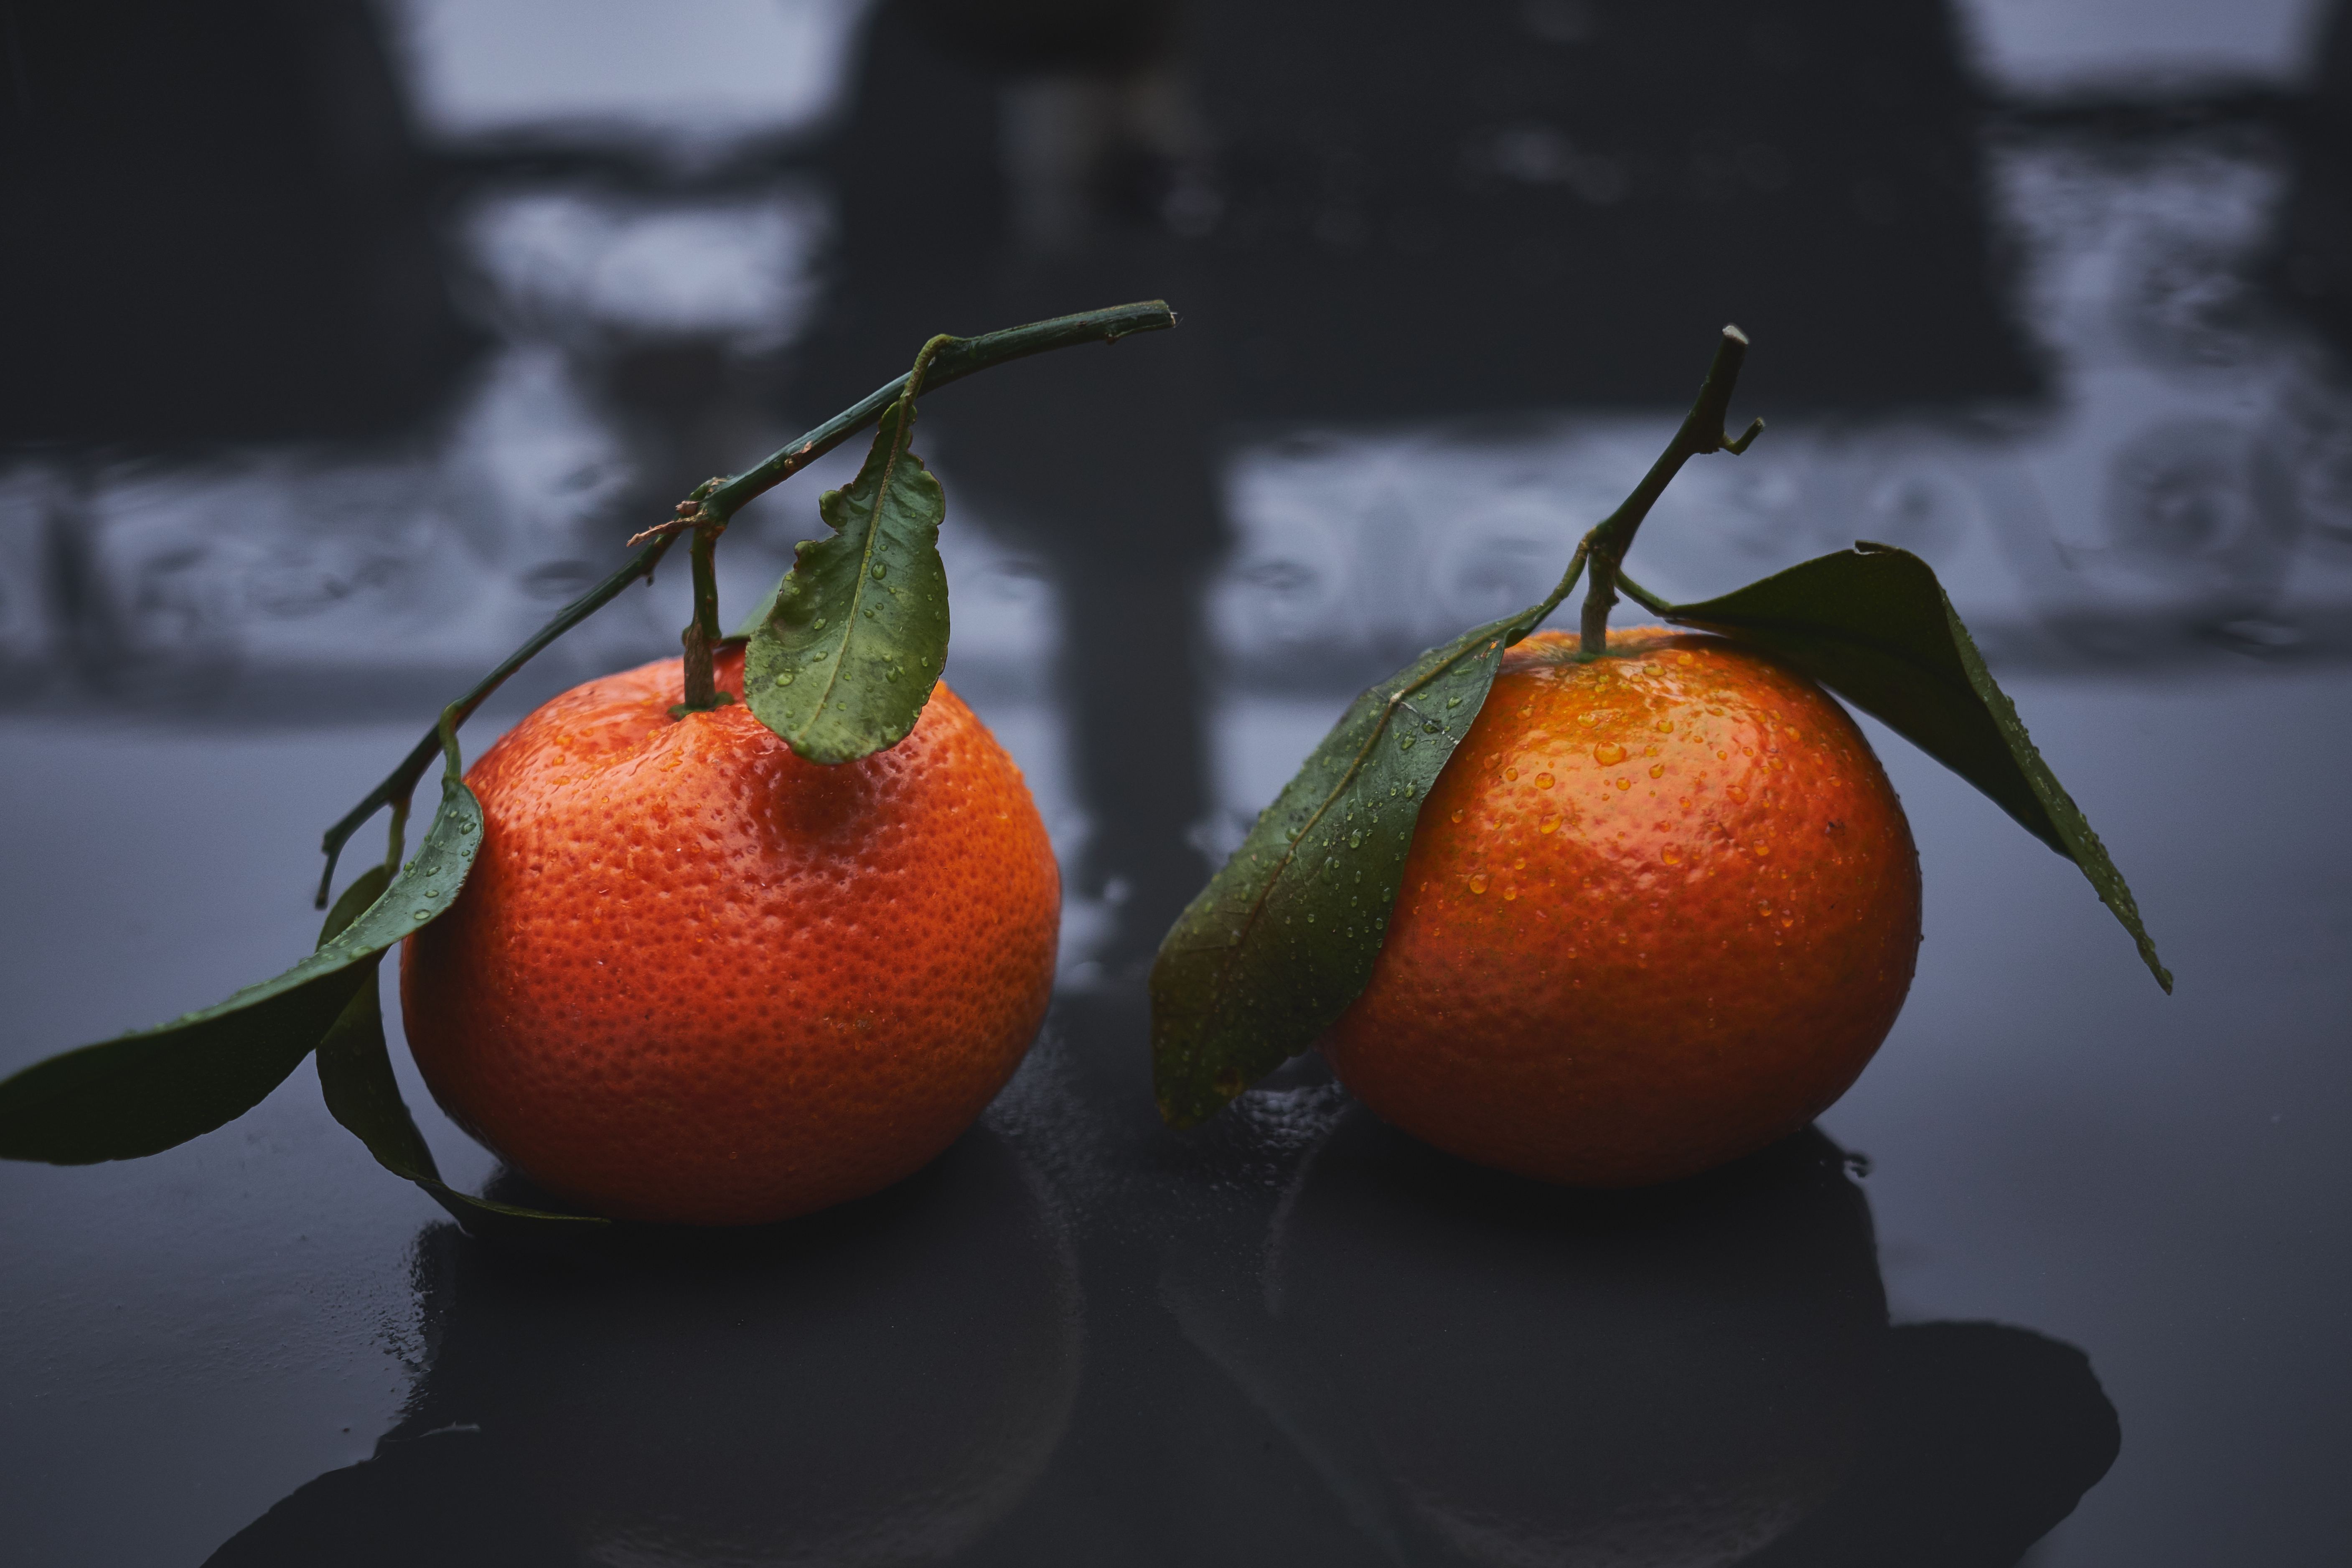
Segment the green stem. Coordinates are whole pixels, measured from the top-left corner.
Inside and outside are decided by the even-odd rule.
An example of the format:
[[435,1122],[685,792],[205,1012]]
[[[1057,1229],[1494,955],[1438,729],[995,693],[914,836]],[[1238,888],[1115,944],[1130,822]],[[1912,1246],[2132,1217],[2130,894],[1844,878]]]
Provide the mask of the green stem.
[[1743,454],[1764,426],[1761,419],[1755,420],[1736,441],[1726,435],[1725,419],[1749,340],[1735,325],[1723,328],[1709,370],[1694,404],[1670,444],[1626,500],[1587,536],[1591,552],[1591,583],[1582,607],[1580,636],[1582,650],[1588,657],[1605,651],[1608,614],[1615,603],[1620,564],[1643,520],[1686,459],[1722,449]]
[[404,850],[404,831],[411,806],[411,797],[404,794],[391,802],[385,864],[387,875],[396,876],[400,870]]
[[971,338],[941,336],[924,346],[929,364],[883,385],[835,416],[719,487],[702,508],[722,521],[731,518],[741,507],[874,422],[908,390],[909,381],[935,389],[1007,361],[1088,342],[1114,343],[1127,335],[1174,328],[1178,318],[1163,300],[1150,300],[1062,317]]
[[1589,531],[1580,542],[1570,565],[1550,595],[1537,608],[1526,624],[1526,630],[1510,641],[1514,644],[1537,628],[1571,593],[1587,565],[1592,537]]
[[[1057,318],[968,339],[938,338],[924,346],[929,363],[915,382],[936,388],[1006,361],[1087,342],[1113,343],[1128,335],[1175,327],[1178,319],[1164,301],[1151,300]],[[688,497],[698,534],[705,521],[722,528],[740,508],[874,422],[907,388],[910,377],[901,375],[732,479],[706,481]],[[642,552],[555,616],[519,649],[444,711],[454,746],[454,731],[515,671],[638,578],[651,580],[654,569],[678,536],[673,531],[656,534]],[[321,844],[326,861],[316,905],[324,909],[341,847],[375,811],[408,795],[444,742],[437,725],[367,797],[328,830]]]
[[[460,723],[512,675],[551,643],[609,602],[640,576],[650,582],[655,568],[675,541],[674,534],[658,537],[614,574],[563,609],[528,641],[445,710]],[[321,847],[327,861],[317,899],[317,907],[324,907],[341,847],[375,811],[412,794],[415,785],[443,744],[437,724],[360,804],[326,831]]]

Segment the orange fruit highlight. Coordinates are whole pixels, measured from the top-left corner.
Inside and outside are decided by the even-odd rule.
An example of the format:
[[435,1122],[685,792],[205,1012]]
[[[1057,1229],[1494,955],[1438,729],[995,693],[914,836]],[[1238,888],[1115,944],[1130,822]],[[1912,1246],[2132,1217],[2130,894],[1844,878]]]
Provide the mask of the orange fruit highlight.
[[1842,708],[1809,679],[1723,638],[1645,628],[1613,635],[1603,657],[1585,662],[1572,636],[1541,632],[1507,651],[1488,700],[1422,808],[1394,912],[1370,984],[1321,1041],[1337,1076],[1377,1114],[1431,1143],[1472,1161],[1549,1181],[1591,1186],[1634,1186],[1696,1174],[1800,1130],[1852,1084],[1891,1027],[1911,983],[1921,931],[1917,856],[1896,795],[1862,732]]
[[[802,761],[740,703],[671,720],[683,693],[681,661],[674,658],[586,683],[548,702],[486,752],[467,774],[484,808],[484,845],[453,908],[403,946],[402,1001],[411,1051],[437,1101],[472,1135],[541,1185],[596,1213],[625,1219],[726,1226],[777,1221],[876,1191],[912,1173],[944,1149],[1008,1080],[1043,1021],[1059,932],[1059,876],[1045,828],[1016,765],[943,683],[908,736],[890,750],[832,768]],[[719,683],[740,698],[740,651],[720,655]]]

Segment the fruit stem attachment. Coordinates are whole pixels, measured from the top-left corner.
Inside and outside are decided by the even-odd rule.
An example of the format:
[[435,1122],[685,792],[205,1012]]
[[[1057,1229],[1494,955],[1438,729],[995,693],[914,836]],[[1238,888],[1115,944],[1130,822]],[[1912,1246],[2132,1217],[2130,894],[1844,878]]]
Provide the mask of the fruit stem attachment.
[[1582,607],[1580,629],[1581,652],[1590,658],[1605,651],[1608,616],[1616,601],[1620,565],[1641,523],[1687,458],[1720,450],[1743,454],[1765,426],[1760,418],[1754,420],[1738,439],[1728,437],[1724,424],[1749,340],[1735,324],[1723,327],[1712,362],[1693,405],[1668,447],[1622,504],[1587,535],[1591,579]]
[[682,634],[684,681],[684,700],[669,711],[674,721],[691,711],[707,711],[734,700],[732,694],[716,690],[713,652],[722,635],[719,627],[715,568],[715,545],[727,524],[698,517],[690,547],[693,591],[693,615]]

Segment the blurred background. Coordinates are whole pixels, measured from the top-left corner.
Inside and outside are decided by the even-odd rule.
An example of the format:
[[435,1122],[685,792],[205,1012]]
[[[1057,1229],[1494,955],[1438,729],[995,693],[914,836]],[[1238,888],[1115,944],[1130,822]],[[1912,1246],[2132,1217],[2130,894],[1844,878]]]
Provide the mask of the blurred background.
[[[902,370],[925,337],[1164,296],[1181,331],[1014,364],[927,398],[919,445],[948,488],[955,685],[1021,759],[1062,852],[1067,894],[1056,1058],[1073,1106],[1139,1082],[1139,976],[1161,931],[1353,692],[1435,639],[1536,599],[1672,432],[1726,321],[1755,340],[1735,416],[1769,421],[1753,451],[1691,466],[1643,532],[1636,574],[1669,598],[1698,598],[1863,537],[1923,554],[2136,885],[2184,994],[2162,1004],[2087,895],[1987,805],[1874,730],[1918,825],[1931,899],[1919,989],[1883,1061],[1823,1125],[1876,1155],[1877,1246],[1896,1321],[1994,1318],[2058,1332],[2095,1358],[2125,1418],[2120,1468],[2030,1561],[2041,1564],[2332,1562],[2311,1486],[2343,1468],[2347,1268],[2342,785],[2352,716],[2352,5],[2314,0],[868,0],[0,1],[0,868],[16,900],[0,931],[9,1066],[209,1000],[300,948],[312,833],[365,791],[435,709],[622,558],[622,543],[707,475],[736,471]],[[418,1209],[396,1183],[343,1223],[304,1206],[375,1175],[317,1130],[314,1105],[251,1134],[323,1167],[294,1214],[237,1206],[285,1167],[191,1152],[171,1209],[136,1197],[152,1173],[7,1172],[34,1279],[3,1305],[43,1372],[11,1407],[26,1465],[177,1477],[170,1522],[82,1561],[193,1561],[312,1474],[363,1455],[412,1393],[331,1349],[354,1332],[411,1370],[429,1364],[433,1290],[364,1228]],[[467,733],[471,753],[530,702],[595,672],[672,653],[687,614],[683,563],[559,644]],[[730,623],[780,574],[857,442],[745,511],[719,551]],[[1154,1289],[1159,1255],[1088,1251],[1078,1160],[1027,1077],[1028,1158],[1062,1182],[1088,1288]],[[341,1296],[305,1318],[284,1237],[342,1226]],[[189,1426],[240,1435],[238,1480],[190,1479]],[[160,1284],[248,1247],[244,1285]],[[151,1331],[93,1326],[108,1291],[146,1305]],[[299,1329],[257,1328],[253,1279]],[[1193,1345],[1224,1344],[1210,1318],[1172,1306]]]
[[[1607,5],[1593,0],[1492,0],[1433,21],[1416,5],[1180,0],[732,0],[681,5],[365,0],[226,8],[18,3],[7,11],[6,271],[0,300],[0,655],[11,706],[260,719],[413,710],[489,664],[618,559],[622,541],[707,473],[733,471],[889,376],[924,338],[1157,295],[1186,312],[1181,335],[1081,364],[1027,365],[939,401],[926,440],[954,499],[955,679],[1033,751],[1087,899],[1135,901],[1098,931],[1130,960],[1199,879],[1199,848],[1221,853],[1270,787],[1240,743],[1207,737],[1207,710],[1240,736],[1282,722],[1281,695],[1351,689],[1452,629],[1532,598],[1660,447],[1726,319],[1759,342],[1743,398],[1773,429],[1748,459],[1695,468],[1644,535],[1642,574],[1669,597],[1698,597],[1862,536],[1925,553],[1999,667],[2081,668],[2235,658],[2332,659],[2352,650],[2351,32],[2321,0]],[[530,689],[670,649],[678,600],[635,594],[555,650]],[[722,552],[737,615],[811,531],[821,470],[753,510]]]

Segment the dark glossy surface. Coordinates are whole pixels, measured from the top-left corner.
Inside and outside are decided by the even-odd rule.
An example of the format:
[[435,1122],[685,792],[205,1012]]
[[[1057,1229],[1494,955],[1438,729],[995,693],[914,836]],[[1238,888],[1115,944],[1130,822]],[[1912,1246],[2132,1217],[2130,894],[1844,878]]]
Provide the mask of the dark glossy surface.
[[[164,399],[71,377],[53,405],[10,392],[0,478],[0,1068],[214,1000],[308,947],[316,836],[404,752],[428,714],[703,474],[740,465],[898,371],[920,337],[1160,293],[1187,310],[1179,333],[1006,368],[926,401],[926,445],[949,491],[956,684],[1021,758],[1062,849],[1069,896],[1055,1009],[1020,1077],[949,1155],[893,1192],[771,1231],[624,1238],[583,1258],[518,1256],[465,1237],[328,1119],[308,1068],[239,1122],[150,1161],[0,1168],[0,1542],[37,1563],[1347,1563],[2154,1565],[2339,1561],[2352,1295],[2351,973],[2352,471],[2337,124],[2352,26],[2266,87],[2209,74],[2051,95],[2000,32],[1969,61],[1939,5],[1491,5],[1436,29],[1365,9],[927,5],[885,7],[824,67],[825,33],[736,17],[749,66],[712,64],[700,120],[645,91],[597,121],[430,4],[388,52],[358,5],[333,26],[244,17],[320,79],[396,84],[402,113],[354,89],[190,133],[184,181],[277,194],[331,261],[354,245],[302,182],[205,150],[253,136],[326,167],[377,146],[378,220],[456,282],[418,307],[414,273],[308,263],[300,290],[234,260],[279,231],[207,227],[184,253],[153,211],[110,212],[173,287],[219,274],[220,321],[287,342],[226,363],[184,310],[130,316],[13,268],[0,308],[16,346],[80,321],[94,353],[148,354]],[[1169,919],[1355,689],[1433,638],[1530,600],[1663,438],[1725,317],[1759,337],[1739,409],[1774,421],[1750,456],[1694,464],[1634,552],[1650,587],[1692,598],[1864,534],[1933,561],[2042,748],[2127,874],[2180,990],[2164,998],[2077,873],[1936,765],[1872,727],[1920,842],[1928,932],[1910,1004],[1876,1062],[1814,1131],[1692,1184],[1616,1196],[1539,1189],[1423,1151],[1353,1108],[1310,1056],[1182,1138],[1151,1112],[1139,967]],[[673,645],[683,570],[616,605],[518,683],[517,700]],[[854,454],[747,512],[723,547],[730,615],[772,576]],[[37,95],[10,143],[17,210],[68,218],[54,182],[128,155],[71,136]],[[16,5],[17,84],[79,81],[64,10]],[[512,1187],[436,1110],[398,1051],[401,1085],[453,1181]],[[276,387],[332,313],[406,329],[354,338],[291,410]],[[124,80],[191,45],[118,5]],[[222,36],[205,70],[227,102],[279,66]],[[796,109],[736,87],[808,50]],[[675,64],[643,36],[607,84]]]

